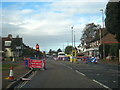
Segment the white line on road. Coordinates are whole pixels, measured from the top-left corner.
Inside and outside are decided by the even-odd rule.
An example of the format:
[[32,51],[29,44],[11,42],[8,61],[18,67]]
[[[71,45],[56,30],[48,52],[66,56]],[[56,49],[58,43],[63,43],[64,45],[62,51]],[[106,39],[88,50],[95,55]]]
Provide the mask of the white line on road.
[[113,90],[112,89],[105,85],[93,79],[93,81],[97,83],[106,88],[109,90]]
[[71,67],[67,66],[67,68],[72,69]]
[[77,70],[75,70],[76,72],[84,76],[86,76],[86,75],[82,73]]

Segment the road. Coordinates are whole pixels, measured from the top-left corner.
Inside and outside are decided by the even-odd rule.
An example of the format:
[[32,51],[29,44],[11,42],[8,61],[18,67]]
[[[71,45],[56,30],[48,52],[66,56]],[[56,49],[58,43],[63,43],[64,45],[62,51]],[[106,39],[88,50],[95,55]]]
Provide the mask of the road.
[[80,62],[78,63],[80,64],[70,64],[70,62],[64,62],[64,65],[71,67],[73,70],[77,70],[82,73],[88,77],[93,80],[96,80],[101,83],[111,88],[118,88],[119,85],[120,87],[120,85],[117,84],[120,84],[118,79],[120,75],[119,74],[119,67],[120,66],[116,65],[101,63],[96,64],[90,63],[86,64],[82,61]]
[[47,70],[45,71],[37,71],[36,75],[30,81],[25,84],[22,88],[117,88],[118,86],[118,77],[117,79],[118,71],[117,66],[112,67],[112,66],[107,65],[103,64],[86,64],[81,61],[80,60],[79,64],[73,63],[66,61],[56,61],[52,59],[48,59],[47,62]]

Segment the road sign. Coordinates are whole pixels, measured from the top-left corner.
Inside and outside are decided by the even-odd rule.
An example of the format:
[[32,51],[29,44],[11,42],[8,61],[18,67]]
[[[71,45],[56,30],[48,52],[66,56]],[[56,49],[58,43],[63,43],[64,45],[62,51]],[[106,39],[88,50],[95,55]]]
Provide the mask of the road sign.
[[43,68],[43,62],[44,61],[40,60],[31,59],[29,65],[30,63],[29,67],[32,68]]

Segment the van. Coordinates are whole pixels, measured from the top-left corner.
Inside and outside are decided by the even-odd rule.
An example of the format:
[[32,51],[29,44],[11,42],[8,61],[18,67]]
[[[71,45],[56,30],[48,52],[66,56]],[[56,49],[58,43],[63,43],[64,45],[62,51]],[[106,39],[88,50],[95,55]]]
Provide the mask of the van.
[[58,55],[58,60],[63,60],[65,57],[66,56],[64,52],[59,52]]

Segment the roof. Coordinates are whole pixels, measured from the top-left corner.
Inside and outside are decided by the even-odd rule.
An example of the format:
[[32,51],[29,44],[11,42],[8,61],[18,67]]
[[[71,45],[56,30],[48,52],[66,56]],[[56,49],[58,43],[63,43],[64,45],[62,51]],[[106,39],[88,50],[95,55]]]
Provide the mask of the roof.
[[102,43],[107,44],[118,43],[120,43],[120,42],[118,42],[116,38],[115,39],[116,36],[112,34],[109,33],[101,39]]

